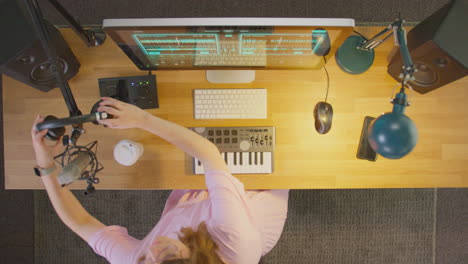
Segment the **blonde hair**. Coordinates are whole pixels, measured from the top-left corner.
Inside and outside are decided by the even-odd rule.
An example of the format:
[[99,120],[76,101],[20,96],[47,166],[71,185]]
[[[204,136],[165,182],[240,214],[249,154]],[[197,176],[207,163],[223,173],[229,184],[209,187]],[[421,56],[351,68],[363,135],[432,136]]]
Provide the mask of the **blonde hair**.
[[181,235],[178,236],[179,240],[189,248],[191,253],[186,263],[197,264],[224,264],[216,252],[218,247],[211,237],[204,222],[203,222],[198,226],[198,230],[196,231],[189,227],[185,227],[180,230]]

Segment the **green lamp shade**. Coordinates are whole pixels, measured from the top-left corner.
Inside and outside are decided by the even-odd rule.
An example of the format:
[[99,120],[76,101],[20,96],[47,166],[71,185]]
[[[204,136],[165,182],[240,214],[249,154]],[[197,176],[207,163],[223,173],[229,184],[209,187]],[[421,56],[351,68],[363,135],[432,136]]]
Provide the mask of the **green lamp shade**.
[[418,136],[417,128],[416,127],[412,120],[402,113],[393,111],[395,112],[385,113],[371,123],[368,129],[369,138],[368,139],[370,145],[377,153],[386,158],[393,159],[398,159],[404,157],[413,150],[417,142]]
[[337,51],[335,55],[336,62],[341,69],[346,72],[352,74],[359,74],[363,73],[369,69],[373,63],[374,59],[374,50],[369,50],[359,49],[362,43],[366,41],[363,37],[354,35],[347,38]]

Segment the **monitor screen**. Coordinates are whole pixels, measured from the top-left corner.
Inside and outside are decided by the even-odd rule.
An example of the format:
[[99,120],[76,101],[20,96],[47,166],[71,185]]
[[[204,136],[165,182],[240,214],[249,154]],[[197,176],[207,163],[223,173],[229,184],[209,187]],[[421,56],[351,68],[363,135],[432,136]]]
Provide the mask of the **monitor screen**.
[[354,25],[354,19],[340,19],[276,18],[163,18],[161,19],[105,19],[103,25],[105,31],[134,63],[141,70],[247,69],[317,69],[322,67],[324,53],[333,54],[336,49],[350,33]]

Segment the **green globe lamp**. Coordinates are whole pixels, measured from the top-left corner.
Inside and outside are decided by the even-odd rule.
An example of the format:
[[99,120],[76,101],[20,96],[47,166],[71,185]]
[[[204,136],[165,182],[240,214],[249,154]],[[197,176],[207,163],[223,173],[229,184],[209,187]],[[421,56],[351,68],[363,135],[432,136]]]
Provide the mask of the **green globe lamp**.
[[[386,158],[393,159],[399,159],[410,153],[416,145],[418,138],[417,128],[412,120],[404,114],[404,110],[409,104],[407,96],[405,93],[405,88],[411,88],[407,82],[414,79],[413,74],[415,70],[406,42],[406,33],[402,27],[403,20],[400,18],[383,30],[369,40],[360,34],[347,38],[341,47],[337,50],[335,58],[338,65],[343,71],[352,74],[359,74],[363,73],[369,69],[373,63],[374,59],[374,49],[388,39],[393,34],[395,41],[395,45],[399,46],[404,65],[400,76],[401,80],[401,88],[392,101],[393,105],[393,111],[384,114],[372,121],[367,129],[367,139],[370,146],[375,152]],[[392,31],[382,39],[378,38],[389,32]]]

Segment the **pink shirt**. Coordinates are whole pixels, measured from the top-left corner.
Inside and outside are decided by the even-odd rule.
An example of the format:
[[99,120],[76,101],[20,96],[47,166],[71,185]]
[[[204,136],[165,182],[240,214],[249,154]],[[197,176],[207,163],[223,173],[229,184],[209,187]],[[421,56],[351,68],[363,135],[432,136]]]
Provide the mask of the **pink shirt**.
[[204,221],[212,238],[219,247],[218,254],[226,264],[257,264],[261,256],[269,252],[277,242],[281,234],[287,216],[288,190],[244,191],[244,185],[236,178],[226,171],[208,171],[205,176],[208,191],[202,190],[174,190],[169,196],[160,220],[150,233],[142,240],[138,240],[128,235],[126,228],[118,226],[108,226],[93,234],[88,243],[97,254],[103,256],[112,264],[136,264],[139,258],[144,255],[157,237],[162,236],[177,239],[177,235],[182,227],[190,227],[197,230],[199,224]]

